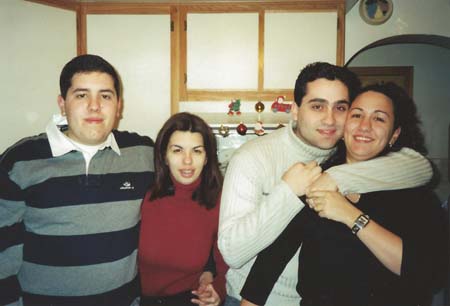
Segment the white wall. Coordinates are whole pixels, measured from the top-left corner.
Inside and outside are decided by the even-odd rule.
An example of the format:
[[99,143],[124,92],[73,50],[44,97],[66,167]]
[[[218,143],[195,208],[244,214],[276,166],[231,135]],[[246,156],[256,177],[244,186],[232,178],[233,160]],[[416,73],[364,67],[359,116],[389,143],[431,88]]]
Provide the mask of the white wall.
[[58,112],[56,100],[59,93],[59,74],[62,67],[68,60],[76,55],[76,17],[74,12],[18,0],[2,0],[0,4],[0,38],[2,42],[0,50],[0,90],[1,94],[0,107],[0,128],[1,132],[0,143],[0,152],[2,152],[13,143],[21,138],[43,132],[51,114]]
[[124,108],[118,129],[127,130],[150,136],[154,140],[163,123],[170,117],[170,15],[144,15],[87,15],[87,39],[88,53],[98,54],[113,64],[120,74],[123,85]]
[[375,41],[391,36],[407,34],[429,34],[440,35],[450,37],[450,1],[446,0],[392,0],[394,7],[393,13],[390,19],[385,23],[381,25],[369,25],[362,20],[359,14],[359,1],[346,15],[346,31],[345,54],[346,61],[358,51],[367,45]]

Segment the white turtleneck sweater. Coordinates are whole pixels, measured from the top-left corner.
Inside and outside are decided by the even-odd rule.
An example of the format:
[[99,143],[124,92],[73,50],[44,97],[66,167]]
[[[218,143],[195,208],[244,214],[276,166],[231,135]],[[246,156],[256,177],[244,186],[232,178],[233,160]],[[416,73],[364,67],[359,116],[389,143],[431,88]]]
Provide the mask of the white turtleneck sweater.
[[[230,268],[227,274],[227,294],[240,299],[239,293],[258,253],[273,242],[296,214],[305,206],[281,178],[287,169],[297,162],[305,163],[314,160],[321,164],[334,150],[324,150],[305,144],[294,134],[291,123],[290,127],[280,129],[266,136],[247,142],[235,152],[227,168],[222,195],[219,225],[219,249]],[[334,167],[327,171],[337,182],[342,193],[353,192],[363,193],[377,190],[398,189],[422,185],[430,179],[432,172],[429,162],[417,152],[404,148],[402,151],[366,162]],[[299,306],[300,297],[295,289],[297,282],[298,260],[298,251],[287,266],[275,285],[265,305],[276,306]]]

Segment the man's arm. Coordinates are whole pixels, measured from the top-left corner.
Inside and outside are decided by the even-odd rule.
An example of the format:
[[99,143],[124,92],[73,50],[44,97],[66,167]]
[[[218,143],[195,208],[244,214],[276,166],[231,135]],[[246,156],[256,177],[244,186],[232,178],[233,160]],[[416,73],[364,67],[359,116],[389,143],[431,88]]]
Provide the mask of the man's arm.
[[307,207],[297,214],[283,231],[272,244],[259,253],[248,275],[245,283],[240,293],[243,298],[257,305],[264,305],[266,302],[276,282],[288,263],[295,254],[303,241],[303,236],[305,232],[304,227],[306,222],[308,222],[308,214],[311,214]]
[[25,209],[22,193],[21,189],[13,182],[9,178],[7,171],[2,167],[1,162],[2,160],[0,156],[0,305],[18,305],[21,294],[21,289],[17,278],[17,274],[22,263],[23,234],[24,230],[22,219]]
[[[362,162],[341,165],[330,168],[326,171],[337,184],[340,192],[344,194],[355,193],[364,193],[382,190],[392,190],[410,188],[420,186],[425,184],[431,179],[433,172],[430,162],[423,156],[419,153],[409,148],[403,148],[401,151],[389,153],[388,155]],[[312,190],[321,188],[313,186]]]
[[[297,196],[281,178],[263,177],[264,167],[257,162],[246,152],[236,152],[229,164],[227,170],[222,193],[219,228],[219,237],[218,242],[219,248],[225,260],[230,267],[238,268],[245,264],[276,239],[289,222],[304,206]],[[264,185],[266,180],[275,180],[265,191]]]

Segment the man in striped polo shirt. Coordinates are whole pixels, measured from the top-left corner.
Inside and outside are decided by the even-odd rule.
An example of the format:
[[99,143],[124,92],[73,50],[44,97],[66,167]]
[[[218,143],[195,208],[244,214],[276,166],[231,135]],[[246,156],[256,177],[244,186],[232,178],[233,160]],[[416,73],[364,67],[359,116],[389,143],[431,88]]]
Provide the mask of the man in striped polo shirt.
[[54,116],[43,134],[23,139],[6,150],[0,157],[0,305],[51,305],[70,306],[108,305],[127,306],[136,304],[139,293],[136,264],[140,203],[153,178],[153,140],[131,133],[114,130],[121,113],[121,89],[118,75],[114,68],[101,57],[93,55],[83,55],[75,58],[65,65],[60,76],[60,95],[57,101],[62,114]]

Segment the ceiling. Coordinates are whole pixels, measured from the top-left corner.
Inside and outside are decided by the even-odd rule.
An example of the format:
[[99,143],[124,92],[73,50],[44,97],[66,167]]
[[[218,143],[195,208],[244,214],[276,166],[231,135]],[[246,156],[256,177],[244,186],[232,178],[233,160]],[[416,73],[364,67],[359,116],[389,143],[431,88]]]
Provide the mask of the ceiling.
[[358,1],[359,0],[347,0],[345,1],[346,3],[346,13],[348,13],[352,8]]
[[[171,2],[172,4],[175,0],[65,0],[61,2],[72,3],[96,3],[107,2],[136,3],[166,3]],[[347,12],[360,0],[345,0],[346,4],[346,12]],[[242,0],[214,0],[214,2],[238,2],[242,2]],[[186,2],[194,2],[191,0],[179,0],[177,1],[181,3]],[[252,2],[256,2],[260,1],[263,2],[267,0],[251,0]],[[208,0],[204,0],[202,1],[198,1],[201,2],[208,2]],[[290,1],[294,2],[297,0],[287,0]],[[38,0],[34,2],[39,2],[39,0]],[[276,0],[271,0],[274,1],[278,1]],[[56,0],[51,0],[54,1]]]

